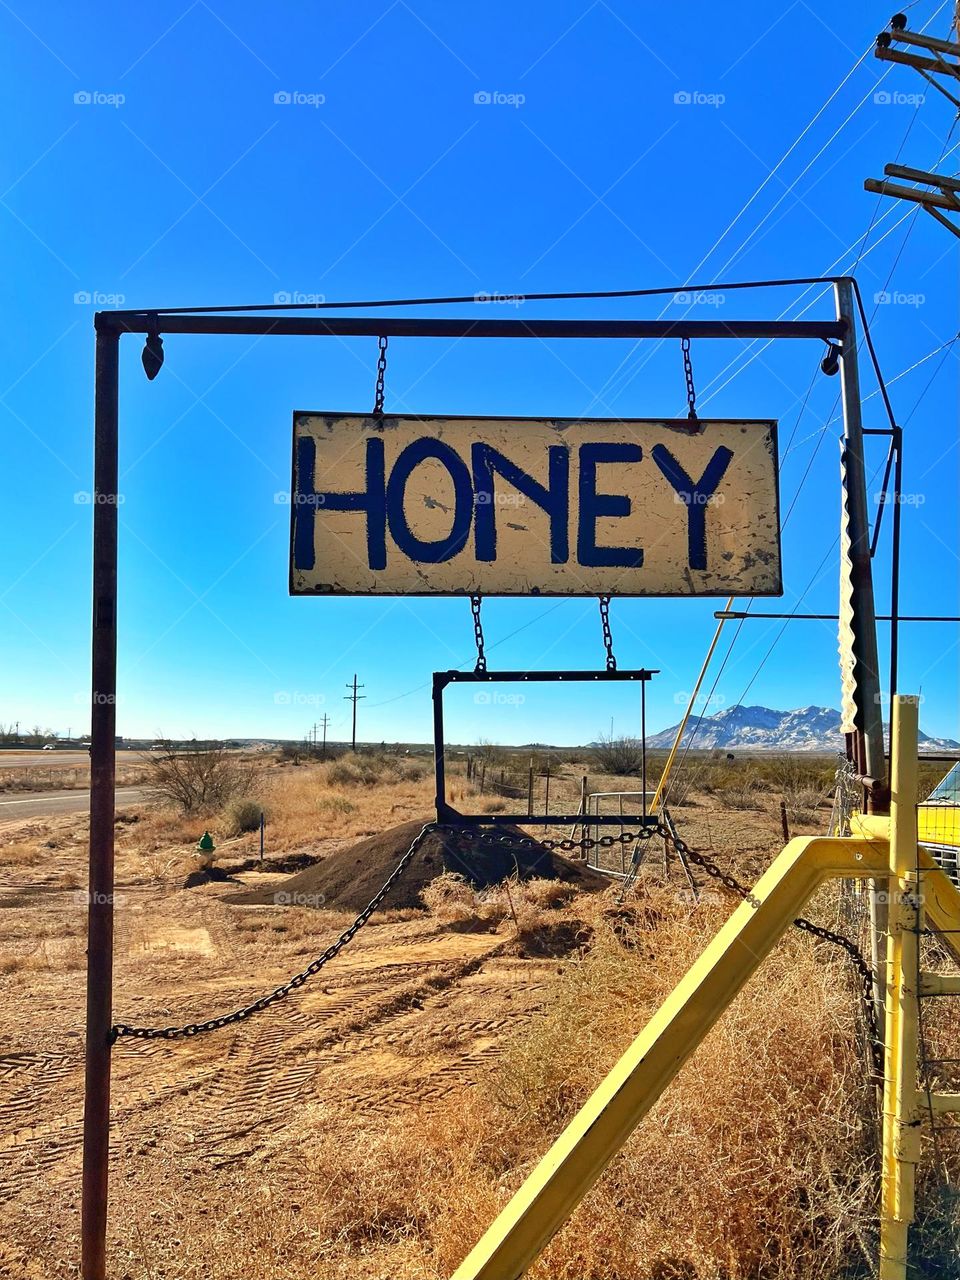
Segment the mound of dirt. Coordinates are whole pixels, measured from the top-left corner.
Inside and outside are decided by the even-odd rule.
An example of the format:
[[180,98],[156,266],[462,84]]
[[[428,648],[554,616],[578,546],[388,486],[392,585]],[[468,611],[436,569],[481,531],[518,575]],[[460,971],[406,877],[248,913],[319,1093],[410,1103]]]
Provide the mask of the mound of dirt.
[[[609,881],[597,871],[552,852],[510,824],[490,828],[477,828],[475,837],[467,838],[458,827],[440,827],[429,833],[385,900],[385,908],[421,908],[420,893],[428,883],[445,871],[461,875],[477,888],[492,886],[515,874],[519,879],[559,879],[589,890],[608,888]],[[240,905],[311,905],[359,912],[372,899],[424,825],[417,821],[401,824],[335,853],[269,889],[257,889],[229,897],[228,902]]]

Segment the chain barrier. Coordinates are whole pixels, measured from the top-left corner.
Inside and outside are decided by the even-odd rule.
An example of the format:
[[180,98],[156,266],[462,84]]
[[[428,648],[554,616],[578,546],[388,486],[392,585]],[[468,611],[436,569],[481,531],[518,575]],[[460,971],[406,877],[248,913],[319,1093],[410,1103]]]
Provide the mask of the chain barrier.
[[[428,835],[441,825],[432,821],[424,825],[379,891],[338,939],[302,971],[263,997],[226,1015],[181,1026],[154,1028],[117,1024],[111,1029],[111,1044],[123,1037],[170,1040],[193,1036],[241,1022],[289,995],[338,955],[375,912]],[[660,820],[637,832],[625,831],[609,836],[553,839],[500,834],[464,826],[457,829],[462,838],[514,846],[524,843],[563,853],[634,844],[640,845],[658,835],[679,854],[755,909],[761,906],[760,900],[745,886],[706,855],[694,850]],[[846,952],[858,973],[869,1036],[871,1056],[875,1072],[882,1077],[883,1065],[880,1032],[873,1000],[874,975],[855,943],[842,935],[800,917],[794,920],[795,927]]]
[[231,1013],[203,1021],[179,1026],[156,1028],[139,1027],[121,1023],[113,1026],[110,1038],[112,1043],[123,1037],[170,1040],[193,1036],[244,1021],[252,1015],[283,999],[317,973],[347,945],[375,912],[417,851],[426,836],[437,828],[438,823],[432,822],[424,825],[381,888],[338,939],[299,973],[263,997]]
[[[792,922],[796,928],[822,941],[829,942],[845,951],[854,965],[860,982],[862,1003],[867,1026],[871,1059],[875,1073],[882,1078],[884,1067],[882,1041],[874,1000],[874,974],[856,944],[847,937],[799,916]],[[725,872],[708,858],[690,848],[683,840],[671,833],[664,823],[658,823],[658,832],[666,842],[712,877],[719,880],[725,887],[755,908],[760,907],[760,902],[753,893],[729,872]]]
[[682,337],[681,342],[681,348],[688,406],[688,419],[693,422],[697,421],[696,405],[696,394],[692,366],[690,341],[689,337]]
[[386,358],[388,340],[387,336],[379,336],[378,341],[378,358],[376,372],[375,401],[373,411],[373,416],[382,417],[384,412],[385,386]]
[[484,646],[484,637],[481,613],[482,596],[479,593],[472,595],[470,599],[474,630],[475,641],[477,649],[477,658],[475,666],[475,673],[485,672],[487,668]]
[[606,653],[606,669],[614,672],[617,668],[617,662],[613,650],[613,644],[609,613],[611,596],[604,594],[598,597],[604,645]]

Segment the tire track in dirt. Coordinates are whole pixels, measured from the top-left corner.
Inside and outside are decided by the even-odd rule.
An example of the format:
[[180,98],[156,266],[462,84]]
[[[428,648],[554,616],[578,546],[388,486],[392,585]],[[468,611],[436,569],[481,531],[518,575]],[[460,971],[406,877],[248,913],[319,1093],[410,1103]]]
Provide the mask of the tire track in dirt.
[[48,1129],[59,1126],[37,1124],[37,1113],[51,1091],[61,1082],[82,1069],[83,1061],[79,1054],[59,1053],[45,1054],[17,1053],[0,1057],[0,1151],[16,1147],[25,1133],[41,1127]]
[[[411,1006],[422,1007],[424,1002],[477,971],[504,945],[499,940],[476,955],[440,963],[427,957],[411,963],[393,964],[351,986],[346,985],[330,1000],[330,986],[309,996],[299,1012],[300,1027],[275,1026],[264,1030],[241,1056],[233,1070],[220,1076],[191,1118],[192,1131],[202,1136],[202,1157],[220,1166],[251,1154],[248,1139],[256,1131],[255,1150],[268,1140],[270,1131],[286,1126],[290,1112],[298,1103],[314,1099],[321,1079],[332,1073],[331,1094],[342,1097],[342,1065],[354,1061],[364,1045],[364,1037],[355,1031],[409,1016]],[[241,1151],[229,1149],[241,1140],[245,1145]],[[338,1026],[346,1021],[345,1036]]]
[[[542,984],[511,972],[483,982],[484,966],[496,961],[506,945],[502,938],[454,935],[403,937],[385,949],[374,944],[351,952],[346,966],[235,1030],[173,1043],[160,1040],[122,1040],[115,1046],[112,1143],[118,1158],[133,1157],[164,1140],[178,1164],[202,1163],[218,1168],[284,1145],[295,1108],[321,1096],[348,1110],[373,1113],[428,1104],[462,1085],[501,1053],[499,1040],[509,1025],[530,1014],[529,999]],[[64,1123],[65,1114],[80,1115],[80,1087],[73,1087],[68,1107],[59,1096],[55,1110],[49,1092],[75,1073],[80,1084],[80,1055],[13,1053],[0,1057],[0,1120],[7,1131],[0,1191],[10,1197],[35,1191],[38,1172],[49,1187],[77,1179],[83,1130],[78,1120]],[[524,1009],[507,1006],[494,1015],[457,1018],[454,1012],[424,1026],[425,1011],[464,999],[464,984],[476,986],[469,996],[495,1000],[504,996],[505,982]],[[217,1004],[223,1001],[222,981],[215,981]],[[400,958],[415,947],[416,959]]]

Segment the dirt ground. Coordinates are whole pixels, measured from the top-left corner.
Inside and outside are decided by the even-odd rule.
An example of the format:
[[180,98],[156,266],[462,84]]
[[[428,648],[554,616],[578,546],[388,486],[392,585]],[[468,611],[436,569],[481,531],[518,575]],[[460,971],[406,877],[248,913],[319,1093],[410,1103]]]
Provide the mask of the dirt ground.
[[[293,1222],[304,1200],[329,1193],[320,1176],[304,1176],[321,1134],[379,1114],[415,1113],[470,1086],[498,1055],[511,1031],[536,1015],[566,959],[517,955],[500,932],[458,931],[428,914],[387,910],[368,925],[333,963],[295,994],[243,1024],[177,1043],[123,1039],[114,1048],[110,1252],[114,1280],[186,1280],[215,1273],[203,1259],[210,1220],[237,1212],[240,1195],[278,1209],[278,1222]],[[78,1275],[81,1148],[86,824],[76,815],[0,828],[0,1276],[50,1280]],[[148,806],[118,821],[114,1016],[131,1024],[179,1024],[232,1010],[283,981],[329,944],[351,917],[306,907],[243,907],[226,900],[238,891],[282,883],[279,872],[249,870],[224,883],[182,888],[187,830],[158,835]],[[752,876],[781,846],[779,814],[772,800],[759,810],[728,812],[714,799],[699,796],[674,813],[682,836]],[[428,812],[429,778],[380,794],[373,787],[358,802],[350,836],[334,815],[324,822],[329,833],[295,843],[319,856],[351,843],[361,834]],[[329,1240],[316,1280],[349,1275],[396,1276],[374,1250],[347,1258],[342,1241]],[[286,1275],[283,1267],[238,1260],[235,1272],[219,1260],[216,1276]],[[229,847],[234,859],[253,852],[252,835]],[[801,830],[824,829],[827,811]]]

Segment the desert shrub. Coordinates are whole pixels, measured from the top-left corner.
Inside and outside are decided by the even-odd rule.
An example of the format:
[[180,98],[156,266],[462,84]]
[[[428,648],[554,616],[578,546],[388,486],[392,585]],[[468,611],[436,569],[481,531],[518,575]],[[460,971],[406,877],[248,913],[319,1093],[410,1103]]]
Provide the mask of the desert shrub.
[[[570,883],[540,878],[522,881],[515,876],[497,885],[477,890],[460,875],[445,872],[429,883],[421,893],[422,901],[441,924],[458,928],[471,926],[498,929],[524,946],[551,938],[563,913],[577,893],[576,887]],[[576,934],[581,921],[569,918],[570,933]]]
[[228,804],[225,817],[225,831],[230,836],[235,836],[259,830],[262,810],[261,802],[251,797],[238,797]]
[[254,771],[228,752],[222,744],[181,747],[165,741],[159,753],[151,753],[146,759],[148,774],[148,788],[156,797],[173,803],[185,814],[204,809],[221,808],[235,798],[244,796],[250,789],[255,779]]
[[328,766],[325,771],[326,782],[335,786],[355,784],[360,781],[360,773],[355,763],[349,759],[345,758]]
[[817,819],[822,805],[832,788],[800,785],[783,789],[782,796],[788,815],[798,822],[811,823]]
[[643,745],[641,740],[629,737],[613,737],[605,738],[601,736],[599,744],[594,751],[595,764],[602,772],[617,775],[631,776],[640,774],[643,760]]
[[340,793],[332,792],[318,796],[316,806],[319,811],[335,816],[342,816],[356,812],[357,806],[348,798]]
[[750,776],[746,776],[739,779],[727,786],[718,789],[717,794],[726,808],[736,810],[760,809],[760,788],[756,779]]
[[385,783],[421,781],[427,772],[423,765],[391,755],[377,753],[345,756],[326,766],[325,775],[327,783],[335,786],[352,785],[372,786]]

